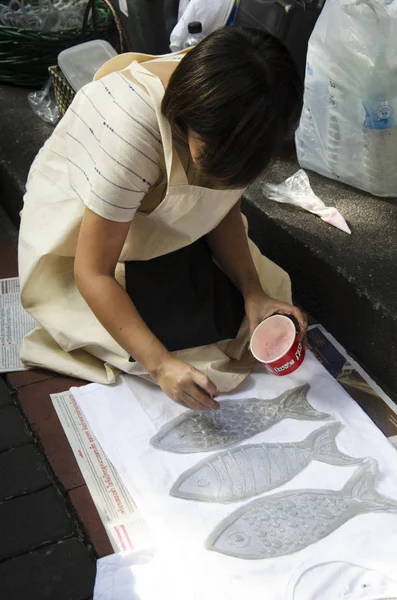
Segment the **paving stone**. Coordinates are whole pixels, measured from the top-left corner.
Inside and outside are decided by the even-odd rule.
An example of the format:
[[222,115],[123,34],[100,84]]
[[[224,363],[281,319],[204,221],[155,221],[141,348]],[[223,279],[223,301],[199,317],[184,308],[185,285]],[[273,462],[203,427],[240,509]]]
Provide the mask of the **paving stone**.
[[78,539],[70,539],[14,559],[3,562],[0,566],[1,598],[5,600],[84,600],[92,597],[95,575],[95,565],[83,544]]
[[88,533],[96,552],[99,557],[103,557],[114,553],[113,549],[87,486],[84,485],[69,492],[69,496],[77,512],[80,519],[84,525]]
[[31,436],[19,411],[15,406],[9,406],[4,408],[0,409],[0,452],[8,449],[26,444],[31,441]]
[[1,377],[0,380],[0,408],[13,404],[13,401],[9,390],[5,382]]
[[15,248],[2,230],[0,230],[0,258],[1,256],[0,265],[0,279],[10,278],[18,276],[18,269],[17,252]]
[[64,377],[56,377],[21,388],[18,393],[18,400],[24,411],[31,426],[39,438],[46,455],[56,476],[67,491],[80,486],[85,483],[50,398],[50,394],[67,390],[72,386],[85,384],[85,382]]
[[0,502],[9,498],[37,491],[51,485],[51,480],[48,473],[43,459],[38,449],[32,443],[18,448],[11,449],[0,454]]
[[6,501],[0,504],[0,559],[10,558],[28,551],[45,543],[58,541],[72,535],[74,530],[73,524],[66,510],[63,499],[53,486],[35,493]]
[[7,379],[12,388],[16,389],[51,378],[57,376],[54,372],[38,369],[32,369],[30,370],[17,372],[8,374]]

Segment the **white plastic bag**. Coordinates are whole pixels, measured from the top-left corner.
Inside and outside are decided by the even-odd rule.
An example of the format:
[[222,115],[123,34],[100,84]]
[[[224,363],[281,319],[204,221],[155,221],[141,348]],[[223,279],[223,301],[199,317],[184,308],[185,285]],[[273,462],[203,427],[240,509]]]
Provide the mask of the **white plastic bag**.
[[309,43],[305,82],[304,106],[296,140],[298,159],[301,166],[346,183],[379,196],[397,196],[397,0],[328,0],[317,22]]
[[266,183],[263,187],[263,192],[268,199],[283,203],[291,204],[318,216],[324,221],[350,235],[351,231],[342,215],[335,207],[327,207],[324,203],[313,191],[310,185],[309,179],[305,171],[301,169],[282,183],[278,185]]

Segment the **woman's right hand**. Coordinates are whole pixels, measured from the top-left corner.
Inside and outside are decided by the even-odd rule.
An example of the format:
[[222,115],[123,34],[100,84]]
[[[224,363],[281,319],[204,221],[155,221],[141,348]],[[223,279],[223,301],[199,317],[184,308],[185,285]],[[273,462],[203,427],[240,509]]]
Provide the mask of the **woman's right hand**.
[[217,394],[216,386],[204,375],[188,364],[172,357],[162,360],[154,375],[155,380],[165,393],[174,401],[193,410],[215,410],[219,408],[219,403],[213,399]]

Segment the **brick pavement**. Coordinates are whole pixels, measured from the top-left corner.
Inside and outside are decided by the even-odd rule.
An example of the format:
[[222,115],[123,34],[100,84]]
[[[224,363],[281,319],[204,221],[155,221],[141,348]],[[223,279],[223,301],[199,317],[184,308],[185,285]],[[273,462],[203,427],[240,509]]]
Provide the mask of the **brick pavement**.
[[[85,383],[44,371],[33,370],[0,377],[0,598],[6,600],[88,600],[92,598],[95,574],[95,559],[113,552],[111,546],[52,404],[49,395]],[[17,263],[15,249],[0,229],[0,278],[17,276]]]

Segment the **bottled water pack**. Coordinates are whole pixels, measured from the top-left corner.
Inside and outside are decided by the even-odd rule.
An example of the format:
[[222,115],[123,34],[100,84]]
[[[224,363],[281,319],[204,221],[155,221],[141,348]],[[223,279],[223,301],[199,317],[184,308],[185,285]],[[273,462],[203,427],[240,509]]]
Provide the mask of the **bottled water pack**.
[[309,43],[305,81],[304,104],[299,127],[296,134],[296,144],[299,163],[303,167],[364,190],[374,195],[389,197],[397,196],[397,0],[328,0],[317,22]]

